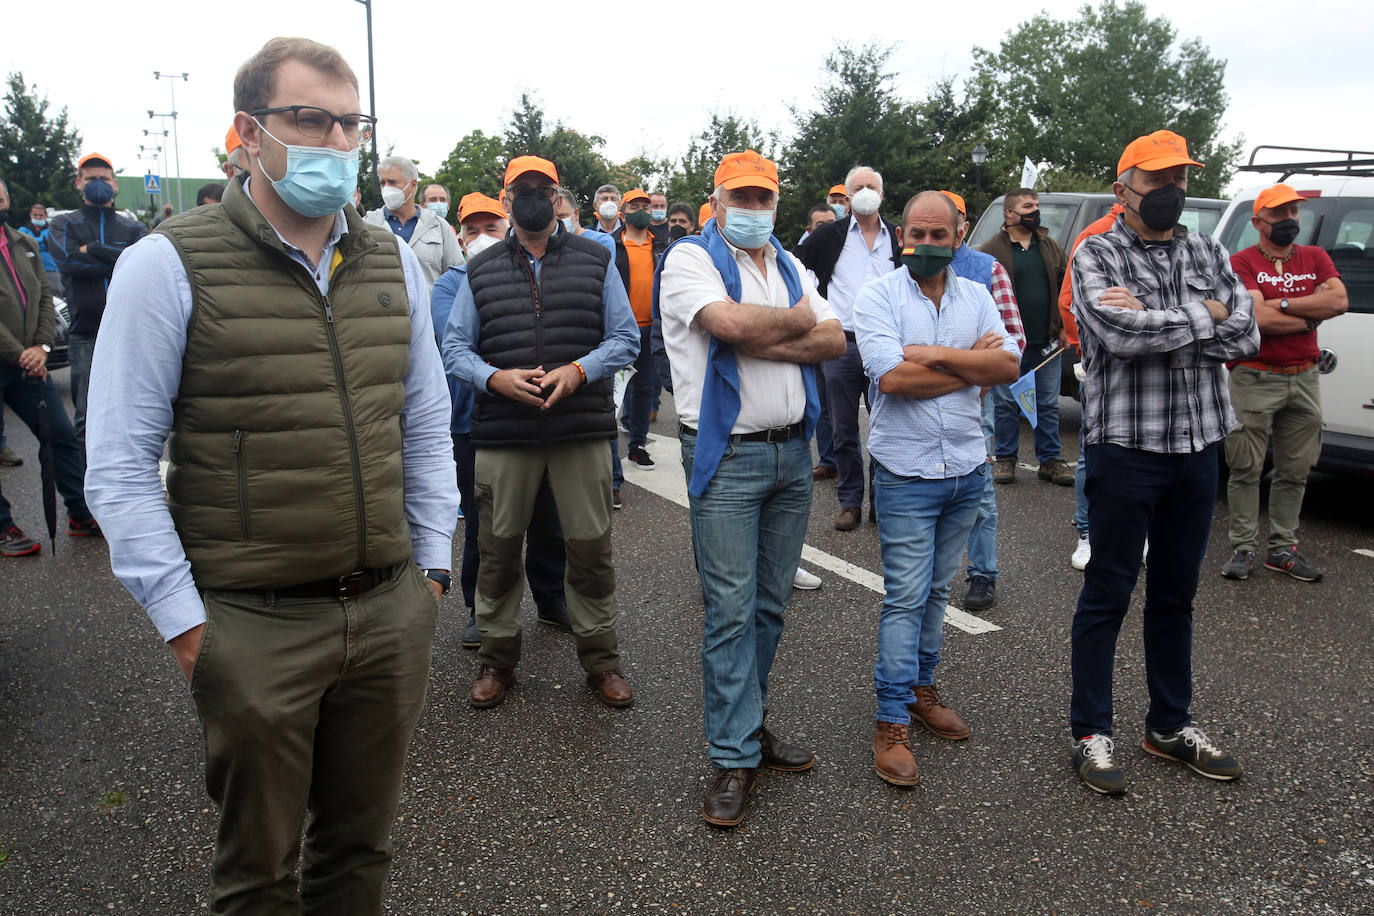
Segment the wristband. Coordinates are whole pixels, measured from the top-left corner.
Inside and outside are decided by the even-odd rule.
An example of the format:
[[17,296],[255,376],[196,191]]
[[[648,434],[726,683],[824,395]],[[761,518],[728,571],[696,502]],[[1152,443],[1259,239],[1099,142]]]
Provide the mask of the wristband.
[[573,361],[572,365],[576,367],[580,374],[582,383],[587,383],[587,376],[582,366],[579,361]]

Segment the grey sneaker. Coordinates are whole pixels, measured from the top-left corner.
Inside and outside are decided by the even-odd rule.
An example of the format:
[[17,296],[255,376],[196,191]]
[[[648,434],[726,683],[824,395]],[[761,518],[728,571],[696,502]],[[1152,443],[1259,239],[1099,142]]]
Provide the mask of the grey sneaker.
[[1214,780],[1231,781],[1241,778],[1242,765],[1233,757],[1223,752],[1213,744],[1203,731],[1195,726],[1189,725],[1173,733],[1165,735],[1149,730],[1142,740],[1141,747],[1148,754],[1181,762],[1200,774]]
[[475,612],[470,612],[469,618],[460,640],[461,647],[465,649],[478,649],[481,645],[481,639],[479,631],[475,621]]
[[1111,795],[1120,795],[1125,793],[1124,773],[1116,764],[1113,756],[1114,746],[1112,739],[1105,735],[1091,735],[1074,742],[1071,762],[1082,781],[1097,793]]
[[1223,567],[1221,573],[1224,578],[1235,580],[1242,580],[1247,579],[1254,565],[1255,555],[1254,551],[1243,549],[1237,549]]
[[1281,549],[1269,552],[1264,563],[1266,568],[1284,573],[1300,581],[1311,582],[1321,581],[1324,571],[1308,562],[1298,553],[1296,544]]

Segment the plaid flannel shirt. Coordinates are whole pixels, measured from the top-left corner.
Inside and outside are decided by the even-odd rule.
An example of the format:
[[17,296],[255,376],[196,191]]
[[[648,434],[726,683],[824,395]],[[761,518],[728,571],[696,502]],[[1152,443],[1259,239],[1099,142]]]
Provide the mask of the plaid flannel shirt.
[[[1084,240],[1072,258],[1073,313],[1078,325],[1086,376],[1083,386],[1085,444],[1110,444],[1157,453],[1191,454],[1221,440],[1238,425],[1230,403],[1224,362],[1254,357],[1259,347],[1259,334],[1253,314],[1253,300],[1231,268],[1227,251],[1212,238],[1177,227],[1168,243],[1146,243],[1120,218],[1108,231]],[[1124,287],[1143,304],[1142,311],[1101,306],[1100,297],[1109,287]],[[1229,306],[1230,317],[1216,323],[1202,300],[1215,299]]]
[[990,289],[993,299],[1008,335],[1016,341],[1019,352],[1024,352],[1026,344],[1024,330],[1010,277],[1000,262],[994,260],[992,265]]

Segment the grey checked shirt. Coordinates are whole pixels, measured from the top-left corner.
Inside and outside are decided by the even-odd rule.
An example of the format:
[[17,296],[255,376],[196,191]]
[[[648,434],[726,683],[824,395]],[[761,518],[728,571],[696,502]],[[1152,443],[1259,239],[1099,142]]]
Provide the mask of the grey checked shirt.
[[[1146,243],[1120,218],[1108,231],[1082,241],[1072,263],[1073,313],[1078,323],[1086,378],[1083,385],[1085,444],[1110,444],[1157,453],[1191,454],[1223,439],[1237,424],[1230,404],[1224,362],[1254,357],[1259,347],[1259,334],[1253,315],[1253,301],[1231,268],[1227,251],[1212,238],[1177,227],[1169,243]],[[1126,288],[1144,305],[1143,311],[1099,305],[1103,292],[1114,285]],[[1230,317],[1216,324],[1202,300],[1215,299],[1229,306]]]

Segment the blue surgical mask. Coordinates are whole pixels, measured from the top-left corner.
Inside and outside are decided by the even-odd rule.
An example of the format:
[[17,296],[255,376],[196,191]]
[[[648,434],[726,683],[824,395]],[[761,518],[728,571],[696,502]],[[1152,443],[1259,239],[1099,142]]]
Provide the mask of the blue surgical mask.
[[842,219],[848,214],[844,204],[836,203],[831,203],[831,208],[835,214],[837,219]]
[[660,223],[666,221],[667,217],[667,209],[651,209],[651,218],[654,223]]
[[563,218],[560,220],[564,228],[567,232],[575,234],[578,227],[576,222],[572,216]]
[[273,180],[258,158],[259,167],[278,195],[291,209],[308,218],[321,218],[335,213],[351,202],[357,183],[359,152],[357,148],[345,151],[327,147],[302,146],[285,144],[259,124],[260,129],[287,150],[286,172],[281,179]]
[[45,218],[41,219],[32,219],[31,222],[35,227],[42,228],[47,226],[48,222],[49,221]]
[[434,213],[441,219],[446,219],[448,212],[448,204],[440,201],[431,201],[426,204],[426,208]]
[[766,245],[771,235],[776,211],[725,207],[726,221],[721,230],[726,238],[737,247],[745,249],[757,249]]
[[97,207],[103,207],[115,198],[115,190],[109,182],[101,178],[94,178],[84,184],[83,189],[83,194],[90,203]]

